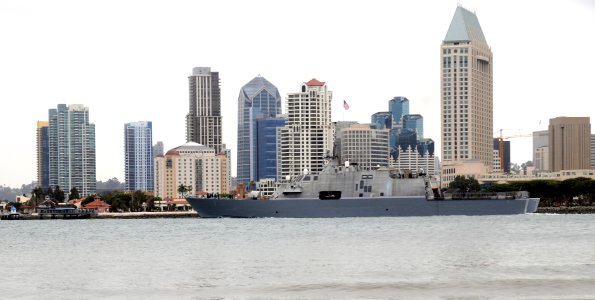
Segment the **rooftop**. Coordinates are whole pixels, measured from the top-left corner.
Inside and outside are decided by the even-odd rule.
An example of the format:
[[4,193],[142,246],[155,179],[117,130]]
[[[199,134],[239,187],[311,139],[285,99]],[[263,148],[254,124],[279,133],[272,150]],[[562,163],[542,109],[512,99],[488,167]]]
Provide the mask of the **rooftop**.
[[445,37],[444,42],[461,42],[478,41],[487,44],[476,14],[466,9],[459,5],[456,10],[447,33]]

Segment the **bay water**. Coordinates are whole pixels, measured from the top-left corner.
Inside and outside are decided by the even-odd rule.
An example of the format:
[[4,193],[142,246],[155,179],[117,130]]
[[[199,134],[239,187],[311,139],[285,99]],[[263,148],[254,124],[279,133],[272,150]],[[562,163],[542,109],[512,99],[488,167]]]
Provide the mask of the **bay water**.
[[466,216],[378,218],[298,219],[116,219],[0,221],[0,299],[336,299],[595,299],[595,215],[556,215],[530,214],[510,216]]

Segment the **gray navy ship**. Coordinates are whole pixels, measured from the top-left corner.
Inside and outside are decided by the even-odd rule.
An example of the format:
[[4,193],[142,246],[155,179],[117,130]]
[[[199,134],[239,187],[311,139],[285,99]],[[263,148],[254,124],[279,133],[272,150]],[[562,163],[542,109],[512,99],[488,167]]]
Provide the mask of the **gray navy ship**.
[[188,201],[200,217],[207,218],[231,217],[236,218],[259,218],[264,217],[287,218],[367,217],[420,216],[453,215],[503,215],[533,213],[538,208],[539,198],[529,198],[527,192],[491,193],[442,193],[435,179],[420,172],[381,167],[374,170],[364,170],[356,165],[340,165],[328,163],[319,174],[306,174],[287,179],[279,184],[272,196],[266,197],[255,195],[246,199],[234,199],[212,196],[188,196]]

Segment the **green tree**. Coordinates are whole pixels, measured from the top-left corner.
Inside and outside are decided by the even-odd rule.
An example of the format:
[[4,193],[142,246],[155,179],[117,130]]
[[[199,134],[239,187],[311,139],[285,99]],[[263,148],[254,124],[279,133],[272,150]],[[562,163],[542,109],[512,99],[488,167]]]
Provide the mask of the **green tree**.
[[141,210],[142,208],[142,203],[146,202],[147,200],[145,193],[139,190],[138,190],[132,193],[131,205],[130,206],[132,210],[137,211]]
[[51,198],[52,199],[54,199],[54,192],[51,186],[48,186],[48,189],[45,191],[44,196],[47,196]]
[[90,203],[94,201],[95,195],[91,195],[87,197],[86,196],[85,201],[84,199],[81,203],[82,208],[83,207]]
[[77,199],[81,198],[77,189],[75,188],[77,187],[73,187],[70,189],[69,200]]
[[449,183],[449,188],[452,189],[458,189],[463,192],[476,192],[480,190],[479,182],[474,178],[457,175],[453,181]]
[[186,198],[186,194],[192,191],[192,187],[188,185],[189,186],[183,185],[185,184],[180,184],[180,185],[177,190],[178,192],[178,193],[182,194],[182,197]]
[[53,192],[53,199],[54,199],[58,202],[63,202],[65,198],[64,193],[60,188],[59,186],[56,186]]
[[36,207],[37,205],[43,201],[44,197],[43,189],[40,187],[36,187],[36,188],[32,190],[31,195],[32,195],[30,200],[28,201],[28,205]]

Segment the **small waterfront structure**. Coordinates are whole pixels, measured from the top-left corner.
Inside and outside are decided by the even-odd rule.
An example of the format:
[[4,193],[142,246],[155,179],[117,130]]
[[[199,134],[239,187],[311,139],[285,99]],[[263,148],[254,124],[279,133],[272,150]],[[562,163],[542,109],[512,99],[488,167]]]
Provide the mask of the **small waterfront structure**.
[[108,212],[111,207],[111,205],[110,205],[105,202],[101,200],[99,196],[95,196],[93,201],[84,206],[85,210],[86,209],[94,210],[97,213],[101,213]]
[[96,216],[97,212],[93,209],[80,209],[72,207],[57,207],[53,208],[42,208],[38,210],[38,214],[40,219],[48,218],[55,219],[77,219],[90,218]]

